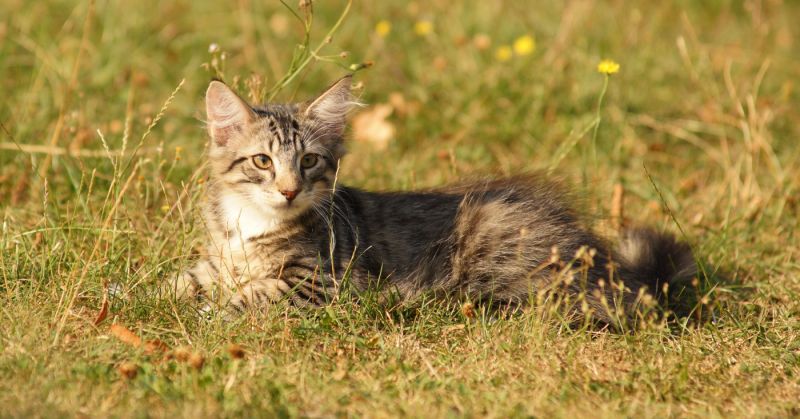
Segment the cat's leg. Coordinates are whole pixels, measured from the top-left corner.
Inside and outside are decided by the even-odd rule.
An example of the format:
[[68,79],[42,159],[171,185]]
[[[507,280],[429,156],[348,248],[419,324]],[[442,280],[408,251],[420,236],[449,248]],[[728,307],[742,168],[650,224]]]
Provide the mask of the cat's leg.
[[240,313],[251,307],[260,307],[268,305],[271,302],[277,301],[282,295],[275,280],[261,279],[247,282],[239,287],[237,291],[233,294],[225,305],[225,310],[231,313]]
[[176,277],[167,283],[164,290],[169,295],[173,295],[178,298],[191,298],[195,299],[206,298],[210,298],[213,290],[216,286],[219,270],[212,260],[205,259],[201,259],[192,267],[176,275]]
[[239,286],[225,305],[226,310],[230,312],[242,312],[250,308],[264,307],[273,302],[286,298],[295,306],[319,306],[329,303],[336,291],[333,281],[321,281],[306,277],[288,276],[282,279],[264,278],[252,280]]

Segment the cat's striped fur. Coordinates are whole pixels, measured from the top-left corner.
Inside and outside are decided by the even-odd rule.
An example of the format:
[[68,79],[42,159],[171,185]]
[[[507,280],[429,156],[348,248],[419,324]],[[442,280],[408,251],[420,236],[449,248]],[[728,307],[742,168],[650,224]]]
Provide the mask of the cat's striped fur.
[[[526,304],[531,294],[560,283],[561,291],[573,296],[582,295],[597,320],[612,323],[615,307],[631,314],[645,289],[658,294],[664,283],[691,279],[696,269],[689,247],[665,235],[646,230],[629,230],[616,250],[583,226],[566,202],[561,187],[534,176],[471,183],[434,191],[402,193],[373,193],[334,184],[344,148],[342,142],[346,114],[351,105],[350,78],[346,76],[310,104],[249,106],[221,82],[211,82],[206,98],[209,129],[212,140],[210,151],[211,174],[205,215],[209,236],[206,254],[173,285],[179,294],[201,295],[236,311],[285,298],[298,305],[321,305],[330,301],[337,293],[345,275],[358,290],[379,286],[408,298],[424,293],[512,304]],[[611,278],[625,288],[611,286]]]

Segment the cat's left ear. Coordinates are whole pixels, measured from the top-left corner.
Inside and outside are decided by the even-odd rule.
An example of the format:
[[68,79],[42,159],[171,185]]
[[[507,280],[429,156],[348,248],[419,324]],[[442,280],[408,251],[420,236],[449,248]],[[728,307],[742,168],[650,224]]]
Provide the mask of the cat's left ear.
[[353,98],[351,92],[352,76],[348,75],[337,81],[325,91],[305,107],[304,113],[307,118],[321,122],[330,130],[329,133],[337,136],[341,136],[345,127],[347,114],[357,102]]

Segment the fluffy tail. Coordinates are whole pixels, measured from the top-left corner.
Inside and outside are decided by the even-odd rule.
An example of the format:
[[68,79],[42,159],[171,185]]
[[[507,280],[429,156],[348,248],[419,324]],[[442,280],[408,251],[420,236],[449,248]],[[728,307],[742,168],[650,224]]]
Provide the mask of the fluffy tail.
[[626,269],[635,280],[647,286],[648,290],[660,301],[680,314],[687,308],[682,302],[687,295],[686,291],[697,274],[697,266],[690,247],[687,243],[677,241],[673,235],[644,228],[637,228],[624,231],[618,248],[619,254],[622,258]]

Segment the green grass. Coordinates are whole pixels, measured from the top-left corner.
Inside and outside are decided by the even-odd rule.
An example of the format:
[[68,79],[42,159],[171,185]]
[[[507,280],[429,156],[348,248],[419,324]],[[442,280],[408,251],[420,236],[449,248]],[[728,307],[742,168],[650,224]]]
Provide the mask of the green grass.
[[[125,2],[5,1],[0,19],[0,200],[3,204],[0,237],[0,404],[3,416],[493,416],[797,416],[800,397],[800,220],[799,211],[800,65],[796,59],[799,6],[791,1],[625,2],[497,1],[357,2],[331,39],[300,72],[289,71],[306,31],[280,2],[239,1]],[[342,183],[373,189],[405,189],[440,185],[460,178],[548,170],[573,182],[598,228],[608,231],[614,185],[624,185],[626,222],[683,231],[712,275],[728,278],[708,296],[717,321],[693,327],[654,327],[632,335],[568,328],[540,308],[505,320],[468,319],[456,309],[432,305],[400,311],[344,301],[322,310],[299,310],[281,305],[232,323],[200,320],[192,307],[156,298],[155,286],[188,262],[204,231],[197,209],[204,193],[202,92],[212,76],[220,76],[246,94],[279,100],[307,99],[355,64],[375,63],[356,74],[362,100],[371,105],[394,102],[395,137],[383,151],[365,142],[353,142],[339,178]],[[159,339],[171,348],[185,346],[206,358],[202,370],[120,342],[108,329],[116,321],[146,340]],[[345,8],[344,2],[315,2],[309,48],[317,48]],[[622,71],[610,77],[595,142],[592,129],[604,80],[595,67],[603,57],[619,61]],[[499,62],[494,51],[524,35],[536,37],[535,53]],[[94,326],[108,281],[123,284],[125,299],[111,299],[109,318]],[[431,21],[432,31],[421,37],[413,29],[417,20]],[[138,369],[135,379],[123,378],[117,367],[131,363]],[[234,359],[226,349],[234,342],[246,349],[245,359]],[[374,33],[381,19],[392,23],[385,38]],[[492,46],[481,50],[477,35],[489,37]],[[294,76],[284,89],[274,89],[287,74]]]

